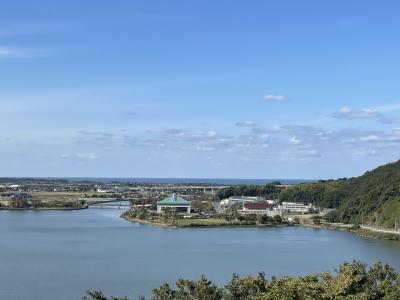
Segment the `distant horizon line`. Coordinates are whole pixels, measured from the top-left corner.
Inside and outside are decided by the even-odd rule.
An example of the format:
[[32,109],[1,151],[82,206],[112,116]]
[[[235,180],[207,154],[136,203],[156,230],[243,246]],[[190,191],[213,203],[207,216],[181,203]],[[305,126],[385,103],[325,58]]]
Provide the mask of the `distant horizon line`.
[[273,178],[198,178],[190,177],[192,178],[176,177],[67,177],[44,177],[40,176],[36,177],[29,177],[0,177],[0,181],[4,182],[8,180],[10,181],[37,180],[44,180],[48,181],[55,180],[64,180],[68,182],[89,182],[110,183],[114,182],[121,183],[154,184],[201,184],[234,185],[265,185],[277,182],[284,185],[288,185],[306,183],[318,181],[318,179],[311,179]]
[[[319,179],[311,178],[249,178],[227,177],[127,177],[105,176],[0,176],[0,179],[16,178],[17,179],[58,179],[83,179],[87,178],[92,179],[186,179],[190,180],[195,179],[202,179],[231,180],[329,180],[320,178]],[[329,179],[335,179],[334,177]]]

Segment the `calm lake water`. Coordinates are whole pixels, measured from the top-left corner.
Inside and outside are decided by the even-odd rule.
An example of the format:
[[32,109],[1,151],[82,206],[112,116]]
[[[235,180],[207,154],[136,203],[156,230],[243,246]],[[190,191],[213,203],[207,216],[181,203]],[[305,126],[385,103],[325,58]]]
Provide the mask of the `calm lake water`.
[[346,260],[358,259],[370,263],[381,261],[388,262],[400,272],[400,242],[394,242],[357,237],[351,233],[318,229],[296,227],[278,228],[222,228],[168,229],[132,223],[119,218],[120,211],[113,209],[90,209],[79,211],[50,211],[42,212],[28,211],[24,212],[0,211],[0,299],[17,300],[21,299],[64,300],[79,299],[87,289],[100,289],[110,295],[135,297],[140,294],[149,295],[152,288],[159,286],[163,281],[173,282],[180,277],[196,279],[202,274],[222,285],[230,279],[232,273],[246,274],[264,271],[268,276],[286,274],[295,275],[332,270],[336,266]]

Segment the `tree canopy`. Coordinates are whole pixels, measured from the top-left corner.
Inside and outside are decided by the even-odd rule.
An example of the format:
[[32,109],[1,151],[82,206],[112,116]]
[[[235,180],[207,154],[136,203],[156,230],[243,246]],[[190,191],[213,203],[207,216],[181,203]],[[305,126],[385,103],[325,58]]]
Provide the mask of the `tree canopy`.
[[[176,283],[176,287],[172,287],[166,283],[153,290],[151,300],[319,300],[352,299],[359,300],[400,299],[400,275],[389,266],[378,263],[369,267],[361,262],[354,261],[340,265],[334,273],[320,273],[297,277],[286,277],[267,279],[264,273],[242,277],[234,273],[231,280],[222,289],[202,275],[199,280],[195,281],[180,278]],[[108,298],[101,292],[89,291],[83,300],[126,300],[129,298]],[[138,298],[144,300],[144,297]]]

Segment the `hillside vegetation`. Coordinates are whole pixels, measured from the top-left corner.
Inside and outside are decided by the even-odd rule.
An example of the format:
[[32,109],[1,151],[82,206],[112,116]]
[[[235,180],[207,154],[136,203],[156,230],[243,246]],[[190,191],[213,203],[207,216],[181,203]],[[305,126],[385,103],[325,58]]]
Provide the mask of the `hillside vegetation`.
[[394,228],[396,219],[399,227],[400,225],[400,161],[381,166],[358,177],[348,178],[342,178],[335,180],[323,180],[316,182],[300,184],[286,188],[267,186],[263,187],[247,186],[234,187],[220,191],[219,196],[239,195],[278,196],[281,201],[295,201],[307,203],[312,203],[320,207],[327,208],[334,208],[335,210],[326,215],[326,219],[330,222],[339,222],[361,224],[363,219],[363,223],[392,228]]
[[281,192],[283,188],[280,182],[273,182],[264,186],[260,185],[237,185],[228,187],[221,190],[217,192],[217,198],[220,200],[228,198],[232,196],[257,196],[264,197],[268,199],[275,199],[279,197],[279,193]]
[[[385,299],[389,300],[400,299],[400,275],[389,266],[378,263],[368,268],[365,264],[358,262],[342,264],[335,273],[323,273],[307,275],[302,277],[273,277],[269,281],[263,273],[241,277],[235,273],[231,280],[222,288],[203,276],[197,281],[182,279],[177,280],[175,287],[165,283],[153,290],[151,300],[308,300],[361,299]],[[108,297],[98,291],[89,291],[81,300],[128,300],[128,297]],[[138,298],[142,300],[146,300],[143,296]]]
[[378,167],[372,171],[367,172],[362,176],[350,179],[347,185],[347,195],[340,201],[340,205],[336,211],[330,213],[326,218],[330,221],[339,221],[357,223],[361,223],[361,217],[363,216],[363,222],[388,227],[394,227],[396,218],[400,222],[400,161],[397,162]]
[[358,224],[362,223],[362,217],[364,223],[387,227],[394,227],[396,218],[400,224],[400,160],[377,168],[367,172],[362,176],[346,179],[323,181],[291,187],[285,190],[280,193],[280,199],[310,202],[322,207],[337,209],[326,216],[326,219],[331,222],[341,222]]

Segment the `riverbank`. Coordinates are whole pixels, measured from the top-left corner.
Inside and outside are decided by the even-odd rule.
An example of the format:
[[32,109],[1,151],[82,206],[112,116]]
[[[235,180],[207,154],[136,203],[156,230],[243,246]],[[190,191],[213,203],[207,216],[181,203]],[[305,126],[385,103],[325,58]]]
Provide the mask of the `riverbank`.
[[85,207],[72,207],[74,208],[66,207],[49,207],[31,208],[15,208],[1,207],[0,210],[9,211],[39,211],[58,210],[62,210],[66,211],[81,210],[89,208],[87,206]]
[[152,225],[167,228],[169,227],[174,228],[190,228],[201,227],[205,228],[210,227],[280,227],[293,226],[287,223],[277,224],[272,223],[268,224],[259,224],[255,222],[251,222],[247,221],[243,222],[235,221],[228,221],[224,219],[220,218],[198,219],[185,219],[165,220],[161,221],[157,220],[150,220],[135,218],[124,215],[120,216],[128,221],[149,225]]
[[[355,224],[336,223],[332,223],[324,222],[323,215],[319,214],[309,214],[305,215],[292,215],[292,218],[298,218],[300,226],[316,228],[321,228],[333,230],[346,231],[351,232],[359,236],[380,239],[400,241],[400,231],[396,231],[391,229],[379,228],[372,227],[366,226],[362,226]],[[317,215],[318,219],[314,219]],[[316,221],[320,223],[318,225]]]
[[323,223],[319,225],[313,224],[299,224],[302,226],[307,227],[320,228],[334,230],[338,230],[351,232],[359,236],[364,237],[372,238],[389,240],[400,241],[400,232],[388,232],[376,231],[372,229],[365,228],[361,228],[354,224],[348,224],[328,223]]
[[353,224],[330,223],[314,224],[309,223],[291,224],[288,223],[276,224],[271,223],[267,224],[259,224],[255,222],[248,222],[228,221],[221,218],[199,219],[186,219],[164,220],[161,221],[157,219],[152,220],[135,218],[124,215],[120,216],[127,221],[167,228],[189,228],[204,227],[202,228],[213,227],[276,227],[297,226],[328,229],[333,230],[348,231],[360,236],[365,237],[390,240],[400,241],[400,232],[398,234],[382,232],[378,232],[359,227]]
[[392,233],[376,231],[370,229],[362,228],[357,228],[359,229],[355,229],[354,231],[357,235],[365,237],[369,237],[381,239],[391,240],[400,241],[400,232],[396,233]]

